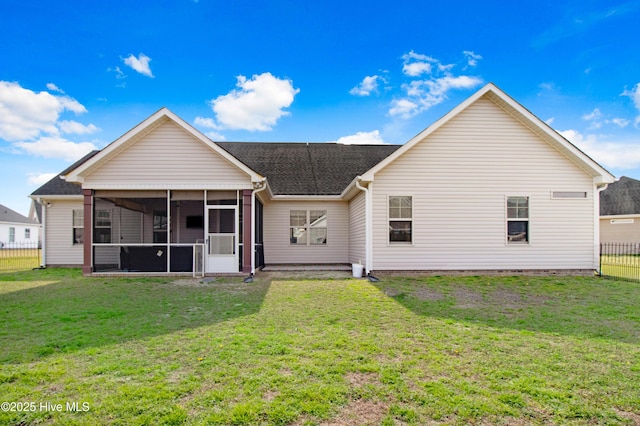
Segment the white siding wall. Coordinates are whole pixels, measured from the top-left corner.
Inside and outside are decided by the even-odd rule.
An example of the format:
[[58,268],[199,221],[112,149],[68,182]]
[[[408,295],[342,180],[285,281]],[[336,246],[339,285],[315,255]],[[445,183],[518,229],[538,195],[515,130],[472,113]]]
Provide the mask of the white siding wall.
[[[296,264],[349,263],[349,206],[347,202],[274,201],[264,204],[264,240],[265,264]],[[326,245],[311,245],[307,246],[290,244],[289,238],[290,210],[327,210],[328,235]]]
[[239,184],[251,188],[249,176],[227,161],[174,123],[166,122],[134,143],[86,178],[83,186],[90,188],[126,188],[133,183],[139,188],[145,188],[146,186],[167,188],[198,188],[207,183]]
[[45,245],[46,254],[45,265],[73,265],[82,266],[83,260],[83,246],[80,244],[73,244],[73,216],[72,211],[75,209],[83,210],[83,204],[82,199],[77,201],[51,201],[51,207],[46,208],[46,228]]
[[[489,100],[481,99],[377,174],[373,183],[374,245],[374,270],[531,269],[592,269],[594,260],[594,191],[592,179],[574,164]],[[388,245],[387,200],[389,195],[411,195],[413,199],[413,245]],[[506,245],[506,195],[530,196],[530,245]],[[551,191],[586,191],[587,199],[551,199]]]
[[633,223],[623,223],[619,222],[616,224],[611,224],[611,218],[601,219],[600,222],[600,242],[605,243],[640,243],[640,217],[633,218],[625,218],[628,219],[633,220]]
[[366,197],[363,191],[350,201],[349,206],[349,263],[359,263],[364,264],[366,260],[366,254],[365,249],[366,239],[365,230],[366,232],[365,209]]
[[[36,245],[39,240],[40,225],[36,224],[11,223],[7,222],[5,223],[0,223],[0,243],[5,247],[20,247],[26,245]],[[14,228],[14,243],[10,242],[10,228]],[[30,230],[29,238],[25,237],[26,228]]]

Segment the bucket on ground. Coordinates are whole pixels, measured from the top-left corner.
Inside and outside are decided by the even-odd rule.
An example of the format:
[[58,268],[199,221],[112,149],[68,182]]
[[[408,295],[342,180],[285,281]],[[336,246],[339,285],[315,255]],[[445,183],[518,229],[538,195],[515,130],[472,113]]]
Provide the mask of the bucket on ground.
[[352,269],[353,277],[356,278],[361,278],[363,274],[364,266],[364,265],[356,263],[352,264]]

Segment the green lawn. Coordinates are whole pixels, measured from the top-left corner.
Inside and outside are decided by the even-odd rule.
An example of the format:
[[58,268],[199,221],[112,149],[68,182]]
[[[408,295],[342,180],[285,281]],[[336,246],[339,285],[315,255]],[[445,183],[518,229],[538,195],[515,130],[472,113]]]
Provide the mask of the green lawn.
[[358,279],[334,280],[269,280],[259,277],[249,285],[238,279],[221,279],[203,284],[196,280],[119,278],[83,278],[77,270],[41,270],[0,275],[0,402],[9,402],[0,413],[0,424],[311,424],[334,425],[365,424],[511,424],[640,424],[640,284],[595,278],[467,277],[389,278],[374,284]]

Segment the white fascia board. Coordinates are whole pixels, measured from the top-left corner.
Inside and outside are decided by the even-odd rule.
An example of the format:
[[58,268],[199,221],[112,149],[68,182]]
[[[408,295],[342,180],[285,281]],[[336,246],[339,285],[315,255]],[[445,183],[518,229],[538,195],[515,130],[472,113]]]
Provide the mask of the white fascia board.
[[274,201],[327,201],[344,201],[341,195],[274,195],[271,199]]
[[59,200],[57,201],[68,200],[83,200],[85,196],[81,195],[30,195],[29,197],[35,200],[39,200],[48,201],[46,200],[54,201]]
[[107,182],[100,184],[92,185],[90,189],[97,190],[240,190],[253,189],[253,186],[245,184],[203,184],[202,182],[182,183],[178,184],[170,182],[148,184],[130,183],[112,183]]
[[71,182],[83,182],[83,175],[88,171],[107,160],[108,158],[126,148],[127,145],[140,137],[168,119],[175,123],[233,165],[251,177],[252,182],[261,182],[264,177],[252,170],[216,144],[188,123],[176,115],[167,108],[165,106],[107,146],[100,152],[67,175],[62,178]]
[[613,219],[617,219],[636,218],[640,218],[640,214],[624,214],[622,215],[602,215],[601,214],[600,219],[606,219],[608,220]]

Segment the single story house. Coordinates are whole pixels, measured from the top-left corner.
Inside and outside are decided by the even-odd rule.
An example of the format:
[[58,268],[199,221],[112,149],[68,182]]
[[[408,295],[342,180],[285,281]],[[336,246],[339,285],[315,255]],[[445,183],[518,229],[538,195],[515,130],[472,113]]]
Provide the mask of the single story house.
[[600,241],[603,243],[633,243],[640,244],[640,181],[624,176],[617,181],[609,185],[605,190],[600,193]]
[[364,263],[366,273],[392,271],[493,271],[589,273],[598,268],[599,192],[615,177],[493,84],[488,84],[404,145],[343,145],[331,143],[266,143],[214,142],[164,107],[99,152],[92,152],[30,195],[43,206],[44,242],[44,265],[81,265],[84,273],[157,273],[254,274],[261,266]]
[[37,222],[5,206],[0,204],[0,248],[36,248],[39,240],[40,224]]

